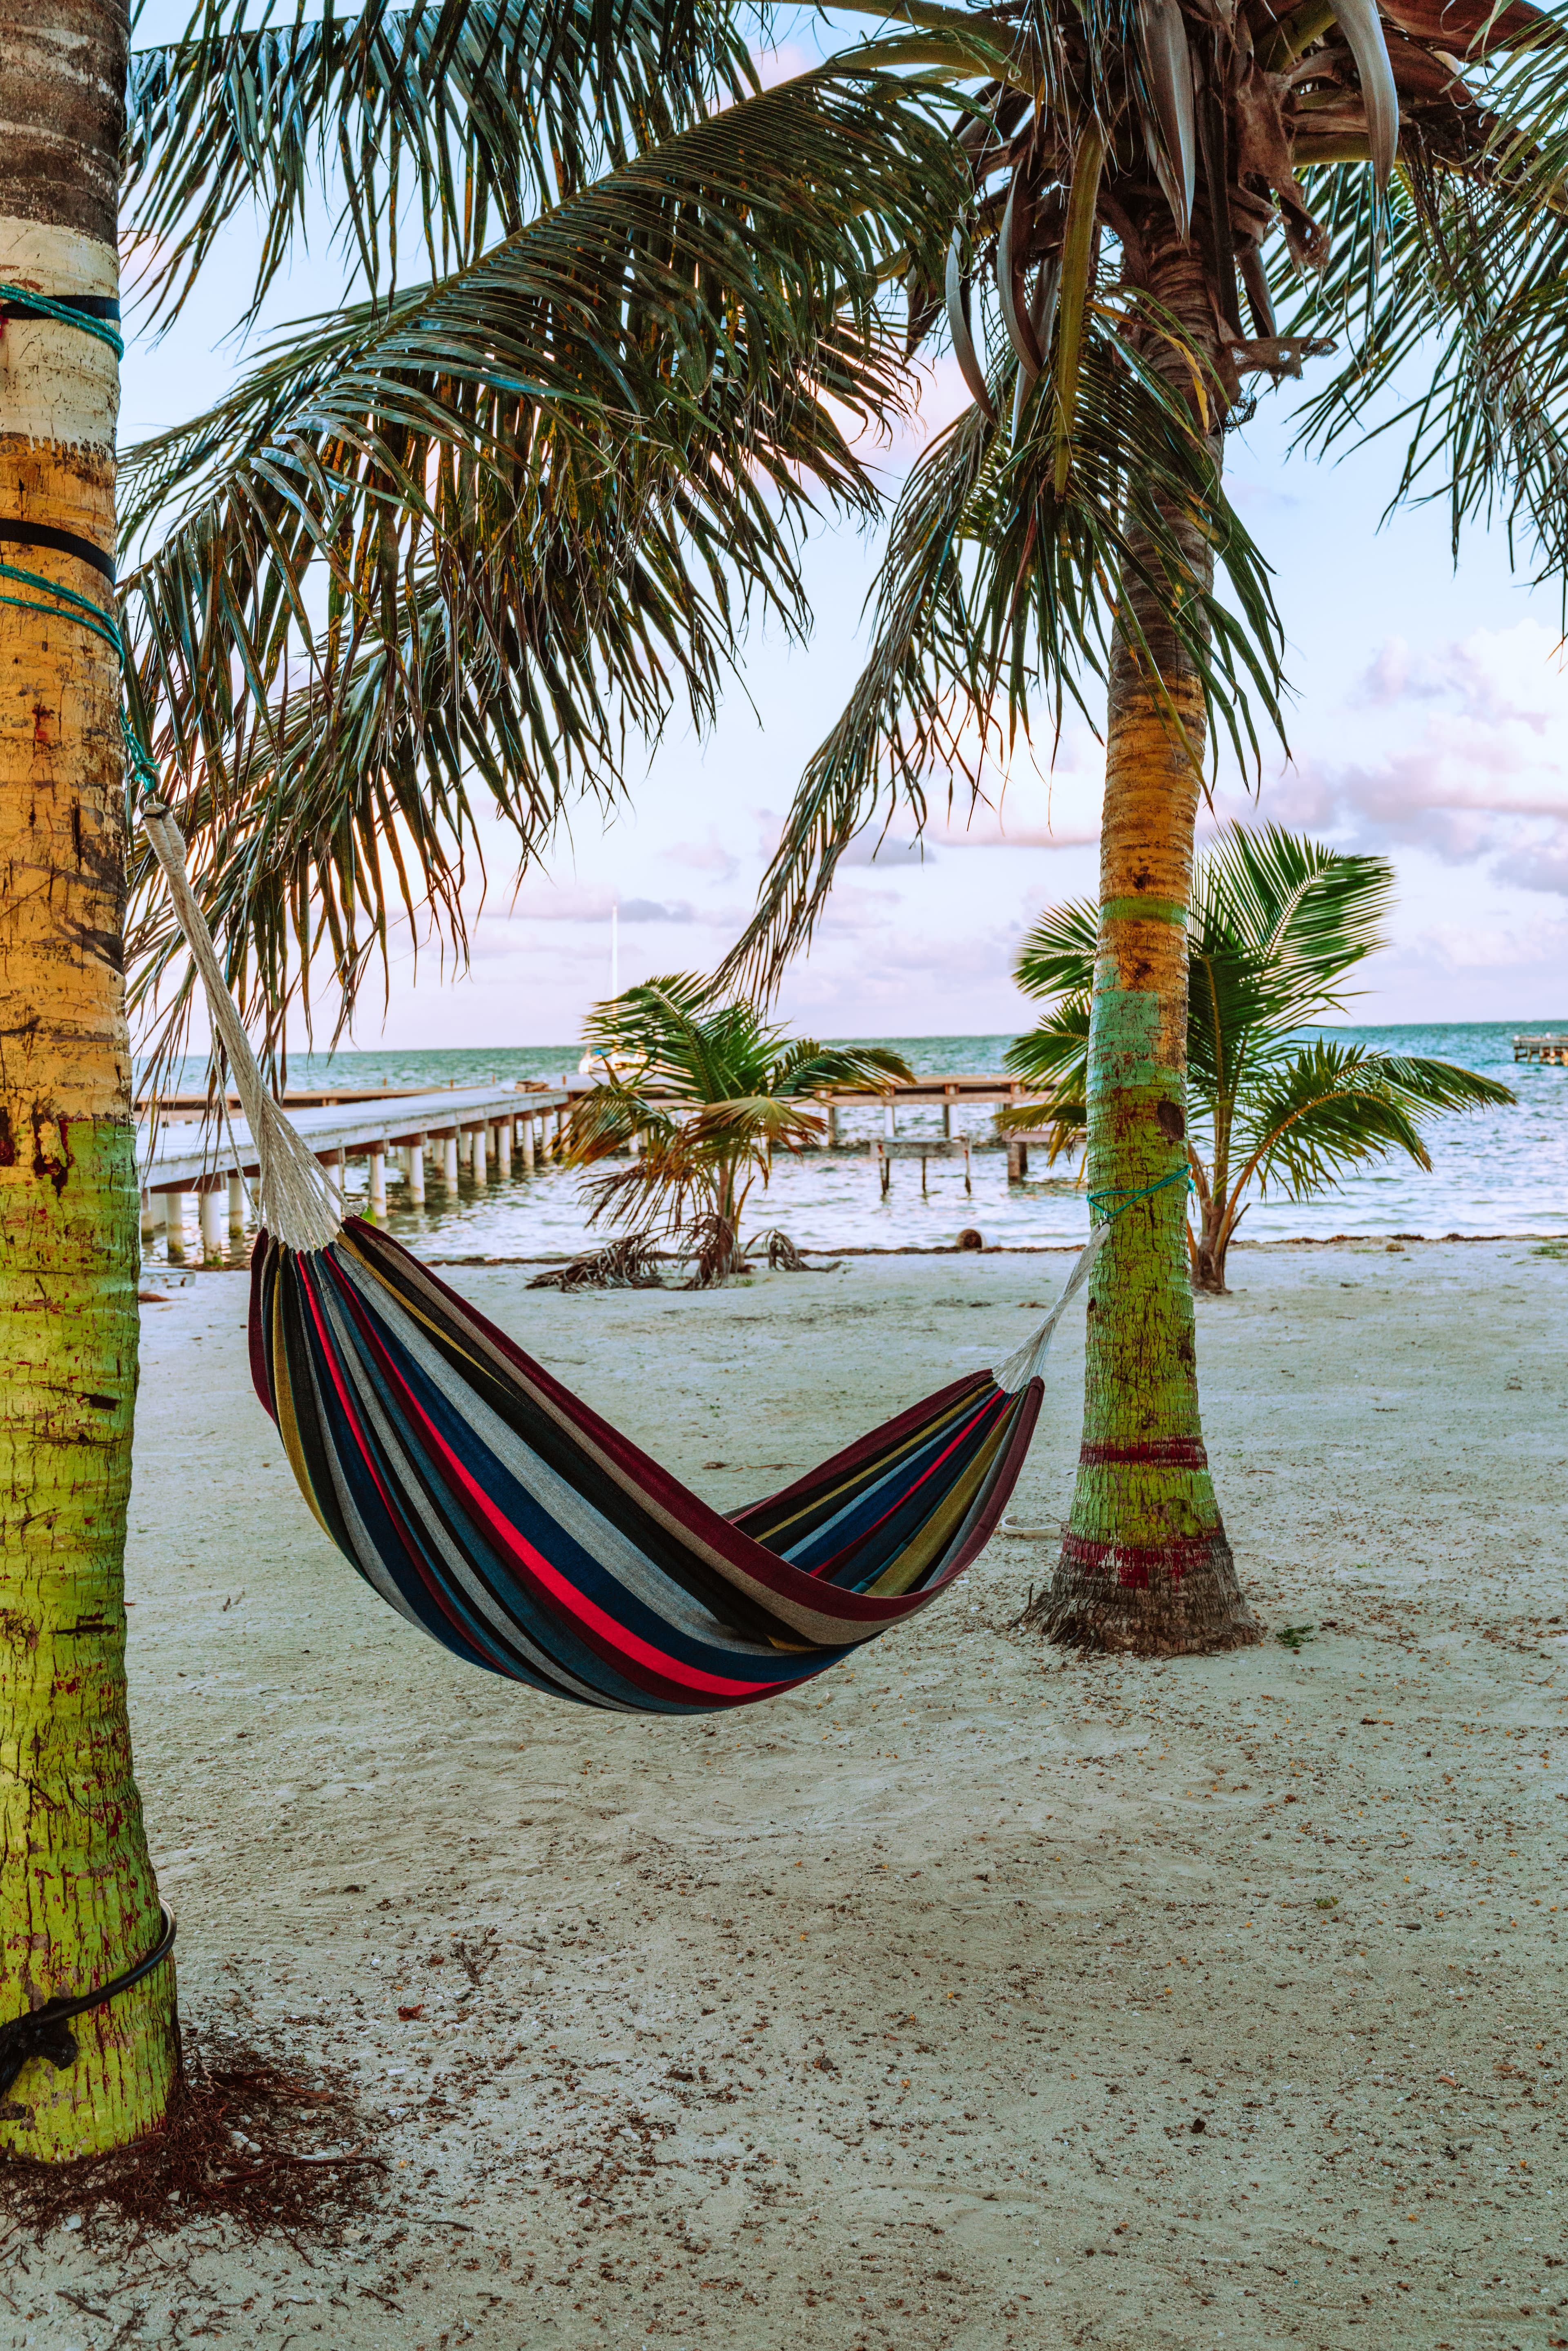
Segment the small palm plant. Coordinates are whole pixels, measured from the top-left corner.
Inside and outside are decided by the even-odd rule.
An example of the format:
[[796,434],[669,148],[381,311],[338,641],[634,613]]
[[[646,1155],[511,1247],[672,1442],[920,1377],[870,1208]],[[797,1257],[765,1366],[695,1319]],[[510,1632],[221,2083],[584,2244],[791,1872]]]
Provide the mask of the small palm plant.
[[793,1040],[763,1021],[749,1002],[722,1000],[712,981],[691,974],[653,979],[596,1008],[585,1027],[585,1042],[609,1071],[608,1079],[573,1106],[568,1152],[570,1162],[587,1168],[630,1148],[635,1155],[628,1168],[602,1176],[592,1184],[593,1216],[684,1238],[695,1260],[692,1286],[707,1286],[746,1268],[739,1222],[755,1183],[768,1184],[775,1148],[798,1151],[824,1134],[825,1117],[811,1106],[831,1089],[848,1085],[879,1092],[913,1073],[900,1055],[880,1047],[826,1047],[813,1040]]
[[[1187,1023],[1187,1146],[1197,1222],[1188,1221],[1187,1244],[1195,1288],[1223,1293],[1228,1249],[1252,1189],[1274,1186],[1298,1200],[1335,1183],[1344,1170],[1401,1150],[1425,1169],[1432,1165],[1420,1130],[1438,1113],[1513,1102],[1503,1084],[1448,1061],[1300,1038],[1302,1027],[1344,1009],[1343,977],[1379,946],[1395,876],[1385,859],[1343,854],[1274,827],[1254,832],[1234,826],[1197,863],[1190,922]],[[1029,935],[1015,970],[1021,987],[1033,996],[1056,999],[1045,1022],[1009,1049],[1007,1066],[1046,1092],[1052,1158],[1083,1139],[1097,909],[1085,902],[1046,910]],[[1003,1114],[1002,1124],[1040,1123],[1039,1103]]]

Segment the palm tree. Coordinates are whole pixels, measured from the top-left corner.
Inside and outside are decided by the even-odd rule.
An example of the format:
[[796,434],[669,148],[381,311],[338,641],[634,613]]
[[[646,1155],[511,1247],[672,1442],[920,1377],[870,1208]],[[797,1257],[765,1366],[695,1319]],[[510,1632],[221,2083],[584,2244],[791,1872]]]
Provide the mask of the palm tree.
[[917,344],[945,317],[973,403],[928,449],[907,480],[872,603],[873,644],[851,702],[807,767],[752,922],[723,973],[768,984],[811,934],[847,844],[904,808],[920,830],[933,775],[953,794],[978,795],[1039,718],[1048,733],[1103,684],[1106,768],[1086,1090],[1089,1189],[1115,1225],[1091,1284],[1082,1450],[1052,1625],[1058,1639],[1151,1654],[1214,1649],[1259,1637],[1241,1598],[1203,1447],[1185,1244],[1187,935],[1197,810],[1212,736],[1255,759],[1254,720],[1279,732],[1280,639],[1264,563],[1223,494],[1223,435],[1250,413],[1249,382],[1279,383],[1345,342],[1304,410],[1303,435],[1322,447],[1373,429],[1408,434],[1400,496],[1448,495],[1455,525],[1499,511],[1554,576],[1568,569],[1568,326],[1562,294],[1568,255],[1568,98],[1557,22],[1523,0],[1227,0],[1034,1],[1019,12],[888,0],[909,31],[878,48],[945,74],[971,109],[959,140],[972,179],[942,276],[909,272],[910,340]]
[[690,974],[653,979],[597,1008],[585,1027],[585,1041],[610,1071],[607,1080],[573,1105],[568,1156],[577,1166],[593,1166],[612,1154],[633,1151],[631,1167],[598,1179],[594,1214],[628,1223],[657,1214],[652,1231],[685,1237],[697,1262],[692,1286],[707,1286],[746,1267],[739,1223],[756,1182],[768,1186],[776,1148],[797,1152],[823,1135],[827,1121],[811,1104],[844,1086],[878,1092],[914,1074],[901,1055],[880,1047],[829,1047],[788,1036],[763,1022],[749,1001],[722,1001],[712,981]]
[[[1427,1170],[1431,1167],[1421,1129],[1441,1113],[1513,1103],[1506,1085],[1444,1061],[1300,1038],[1301,1029],[1345,1008],[1344,976],[1384,945],[1380,925],[1394,890],[1393,868],[1380,857],[1344,854],[1272,827],[1257,832],[1232,826],[1196,865],[1190,917],[1186,1058],[1189,1163],[1197,1222],[1187,1221],[1186,1242],[1194,1288],[1223,1294],[1228,1249],[1254,1186],[1303,1198],[1335,1183],[1343,1171],[1401,1151]],[[1046,1102],[1001,1113],[999,1124],[1051,1122],[1051,1157],[1083,1139],[1097,919],[1092,904],[1074,904],[1045,910],[1027,935],[1015,971],[1024,991],[1052,1001],[1049,1018],[1009,1050],[1006,1065],[1040,1089]]]
[[[129,57],[125,0],[43,0],[7,26],[6,71],[29,125],[0,159],[0,290],[7,396],[0,468],[0,653],[12,716],[0,734],[0,1307],[8,1336],[0,1426],[0,1541],[9,1675],[0,1720],[0,2023],[108,1983],[159,1948],[159,1903],[130,1763],[121,1578],[137,1346],[137,1176],[125,996],[176,1046],[190,983],[150,860],[128,835],[120,691],[178,814],[235,993],[275,1048],[289,1005],[325,998],[340,1027],[402,917],[460,953],[476,817],[498,814],[530,857],[573,791],[614,792],[624,740],[655,736],[678,698],[706,716],[752,608],[806,624],[796,547],[818,506],[869,515],[878,496],[848,437],[905,398],[904,356],[878,296],[894,262],[936,255],[957,186],[949,142],[922,94],[861,65],[760,92],[730,7],[694,0],[441,0],[246,21],[238,0],[201,0],[185,38]],[[120,196],[154,327],[195,301],[254,321],[324,199],[339,207],[344,300],[278,339],[208,414],[120,455],[116,513]],[[123,2143],[158,2125],[177,2074],[173,1968],[164,1962],[125,1994],[5,2056],[0,2147],[54,2160]],[[262,225],[258,277],[233,293],[219,232],[243,210]]]

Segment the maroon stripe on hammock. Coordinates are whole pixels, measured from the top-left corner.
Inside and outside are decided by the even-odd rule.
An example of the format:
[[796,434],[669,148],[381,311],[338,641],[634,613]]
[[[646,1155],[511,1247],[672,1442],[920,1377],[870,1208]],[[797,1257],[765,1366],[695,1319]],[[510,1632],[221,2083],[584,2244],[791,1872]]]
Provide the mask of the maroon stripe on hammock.
[[744,1530],[748,1520],[764,1512],[772,1513],[794,1500],[806,1499],[883,1452],[892,1451],[904,1437],[939,1418],[971,1389],[977,1394],[994,1384],[990,1373],[973,1373],[908,1408],[892,1421],[864,1436],[789,1486],[733,1514],[730,1522]]
[[790,1566],[709,1507],[551,1376],[503,1332],[399,1244],[355,1218],[346,1220],[372,1264],[377,1255],[405,1258],[421,1280],[455,1309],[460,1322],[488,1341],[537,1395],[549,1400],[570,1424],[591,1439],[627,1474],[632,1485],[662,1506],[688,1533],[764,1589],[809,1611],[854,1625],[889,1625],[915,1613],[948,1578],[923,1585],[913,1594],[883,1598],[841,1590]]
[[253,1251],[250,1270],[250,1302],[247,1338],[249,1364],[254,1387],[263,1407],[276,1423],[267,1347],[267,1335],[263,1326],[264,1277],[272,1244],[265,1229],[259,1232]]
[[1184,1538],[1160,1546],[1133,1546],[1067,1534],[1062,1541],[1061,1558],[1088,1573],[1134,1590],[1148,1590],[1156,1572],[1168,1576],[1172,1583],[1179,1583],[1188,1571],[1203,1565],[1210,1556],[1212,1537]]
[[1203,1469],[1208,1466],[1203,1442],[1196,1439],[1176,1437],[1122,1445],[1086,1442],[1081,1447],[1080,1466],[1135,1465],[1168,1466]]

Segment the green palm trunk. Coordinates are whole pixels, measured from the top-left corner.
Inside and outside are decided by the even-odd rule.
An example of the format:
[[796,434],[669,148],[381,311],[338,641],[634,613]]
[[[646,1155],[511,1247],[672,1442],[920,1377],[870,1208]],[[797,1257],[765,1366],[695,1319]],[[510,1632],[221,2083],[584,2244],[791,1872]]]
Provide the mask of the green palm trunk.
[[[1128,596],[1143,641],[1119,629],[1110,665],[1106,774],[1101,849],[1101,896],[1087,1060],[1088,1185],[1095,1213],[1114,1222],[1091,1282],[1087,1319],[1084,1425],[1073,1503],[1052,1584],[1026,1619],[1065,1643],[1167,1655],[1250,1643],[1261,1636],[1241,1597],[1207,1462],[1198,1402],[1194,1309],[1186,1241],[1187,927],[1206,714],[1201,673],[1145,580]],[[1156,295],[1213,365],[1216,335],[1200,265],[1189,249],[1168,242],[1150,261]],[[1199,531],[1176,524],[1189,576],[1206,591],[1212,587],[1213,554]],[[1168,352],[1155,365],[1180,365]]]
[[[1194,1305],[1186,1240],[1187,1147],[1186,1140],[1186,913],[1197,795],[1196,776],[1124,643],[1113,661],[1101,904],[1089,1032],[1087,1180],[1095,1212],[1113,1224],[1091,1280],[1087,1313],[1083,1430],[1073,1500],[1051,1586],[1028,1610],[1025,1621],[1070,1645],[1168,1655],[1249,1643],[1261,1636],[1240,1594],[1207,1460],[1199,1408]],[[1187,688],[1185,719],[1200,744],[1202,713],[1196,683],[1171,665],[1165,678],[1173,694]]]
[[[112,1980],[158,1942],[159,1906],[131,1767],[124,1666],[123,1560],[137,1363],[138,1198],[122,972],[125,856],[117,663],[108,643],[51,608],[53,586],[108,604],[102,573],[81,554],[16,536],[42,527],[111,552],[118,372],[112,350],[75,326],[12,316],[5,326],[6,401],[0,413],[0,515],[13,527],[0,557],[44,585],[7,580],[0,617],[0,1312],[5,1376],[0,1386],[0,2018],[16,2016]],[[116,185],[128,27],[120,6],[74,0],[7,23],[0,47],[0,114],[12,131],[0,150],[0,281],[66,300],[116,293]],[[173,1968],[162,1966],[131,1992],[74,2021],[77,2060],[60,2070],[34,2058],[0,2107],[0,2147],[50,2160],[88,2154],[137,2137],[162,2118],[177,2068]]]

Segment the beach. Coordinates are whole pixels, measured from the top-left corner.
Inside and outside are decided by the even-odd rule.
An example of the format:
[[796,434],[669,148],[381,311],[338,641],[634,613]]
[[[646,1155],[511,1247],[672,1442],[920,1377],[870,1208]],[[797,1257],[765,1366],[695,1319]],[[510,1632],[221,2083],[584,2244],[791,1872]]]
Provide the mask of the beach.
[[[460,1667],[374,1599],[311,1520],[248,1383],[243,1274],[158,1272],[145,1323],[128,1581],[133,1735],[154,1860],[179,1923],[180,2001],[188,2035],[227,2032],[353,2080],[380,2173],[340,2243],[250,2242],[204,2223],[123,2257],[63,2236],[0,2255],[0,2345],[96,2351],[134,2342],[445,2351],[458,2344],[977,2351],[1377,2343],[1476,2351],[1568,2342],[1561,1936],[1568,1827],[1568,1582],[1563,1542],[1568,1261],[1520,1241],[1388,1246],[1237,1247],[1230,1297],[1197,1302],[1206,1435],[1240,1577],[1269,1635],[1251,1651],[1164,1664],[1076,1660],[1009,1629],[1031,1585],[1048,1576],[1077,1452],[1082,1318],[1065,1328],[1012,1520],[951,1596],[797,1696],[706,1721],[627,1719],[552,1703]],[[1011,1350],[1072,1261],[1065,1252],[850,1259],[838,1272],[766,1275],[713,1294],[528,1292],[529,1267],[470,1265],[447,1275],[557,1374],[724,1509],[768,1492],[912,1399]]]

